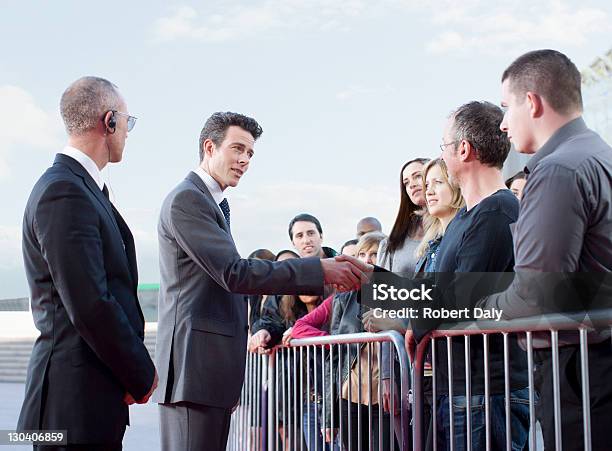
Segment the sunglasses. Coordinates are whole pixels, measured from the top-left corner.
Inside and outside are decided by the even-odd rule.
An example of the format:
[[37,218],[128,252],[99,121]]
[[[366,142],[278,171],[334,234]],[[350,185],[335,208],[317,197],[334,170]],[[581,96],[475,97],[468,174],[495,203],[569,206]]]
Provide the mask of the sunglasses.
[[111,110],[113,114],[117,114],[128,117],[127,118],[127,131],[130,132],[134,128],[137,118],[133,116],[131,116],[126,113],[120,112],[115,110]]

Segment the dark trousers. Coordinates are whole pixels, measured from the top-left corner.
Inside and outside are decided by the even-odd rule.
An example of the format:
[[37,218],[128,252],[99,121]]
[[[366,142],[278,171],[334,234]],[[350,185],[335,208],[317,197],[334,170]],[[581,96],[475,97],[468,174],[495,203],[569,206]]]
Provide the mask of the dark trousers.
[[227,443],[230,425],[231,413],[229,409],[218,408],[185,402],[170,404],[160,404],[160,419],[161,451],[225,451]]
[[[612,384],[610,380],[612,373],[612,346],[609,339],[603,342],[588,345],[591,432],[592,450],[612,450],[611,420],[612,416]],[[559,347],[559,362],[562,444],[564,450],[584,450],[583,437],[582,389],[580,362],[580,351],[578,345]],[[555,450],[554,408],[551,350],[536,350],[535,355],[536,360],[535,385],[540,397],[535,411],[542,428],[545,450]]]
[[53,445],[50,446],[46,445],[33,445],[33,450],[36,451],[122,451],[122,443],[117,444],[95,445],[86,445],[82,444],[57,446]]
[[[379,428],[379,405],[372,405],[372,427],[369,426],[369,407],[362,404],[351,403],[343,399],[342,401],[342,415],[343,443],[346,450],[350,449],[356,451],[359,449],[359,443],[361,443],[361,449],[366,450],[370,449],[369,445],[371,437],[373,444],[373,449],[390,449],[390,418],[389,414],[383,412],[382,423],[382,432]],[[379,435],[382,435],[382,443],[379,447]],[[361,422],[358,421],[359,410],[361,417]],[[351,431],[349,436],[349,418]],[[348,412],[350,404],[350,416]],[[360,424],[360,429],[357,428]]]

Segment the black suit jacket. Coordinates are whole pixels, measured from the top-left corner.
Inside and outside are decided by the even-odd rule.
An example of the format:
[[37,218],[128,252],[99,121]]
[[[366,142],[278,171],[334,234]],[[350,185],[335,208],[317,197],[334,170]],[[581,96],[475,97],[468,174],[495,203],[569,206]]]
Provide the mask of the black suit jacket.
[[58,154],[52,167],[48,169],[34,186],[26,207],[23,224],[23,250],[26,273],[31,293],[32,314],[40,335],[34,344],[27,375],[25,397],[18,424],[18,430],[58,429],[67,431],[68,443],[114,443],[121,441],[128,421],[128,407],[122,400],[127,391],[140,400],[149,390],[154,377],[154,365],[144,345],[144,319],[137,298],[137,272],[134,242],[128,227],[81,164],[66,155]]

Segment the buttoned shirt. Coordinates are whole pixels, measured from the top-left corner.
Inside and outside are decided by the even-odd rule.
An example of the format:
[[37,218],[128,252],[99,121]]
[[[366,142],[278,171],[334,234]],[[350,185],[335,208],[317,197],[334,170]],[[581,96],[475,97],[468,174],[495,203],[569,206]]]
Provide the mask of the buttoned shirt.
[[209,190],[215,202],[219,208],[219,210],[223,213],[222,209],[219,205],[225,197],[221,188],[217,181],[209,174],[205,170],[198,166],[194,171],[202,180],[205,184]]

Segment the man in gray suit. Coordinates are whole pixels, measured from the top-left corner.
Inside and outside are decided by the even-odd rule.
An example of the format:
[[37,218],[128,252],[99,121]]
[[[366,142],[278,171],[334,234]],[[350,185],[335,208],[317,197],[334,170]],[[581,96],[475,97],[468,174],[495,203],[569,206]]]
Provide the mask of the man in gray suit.
[[232,408],[237,404],[243,381],[248,323],[244,294],[321,294],[325,284],[333,284],[341,290],[350,290],[360,285],[371,268],[349,257],[292,259],[279,262],[240,258],[231,235],[229,205],[222,192],[229,186],[235,187],[248,169],[255,141],[263,131],[254,119],[235,113],[215,113],[205,123],[199,141],[200,165],[168,195],[162,206],[158,228],[161,278],[156,360],[159,376],[159,387],[153,399],[160,404],[161,442],[163,450],[225,450]]

